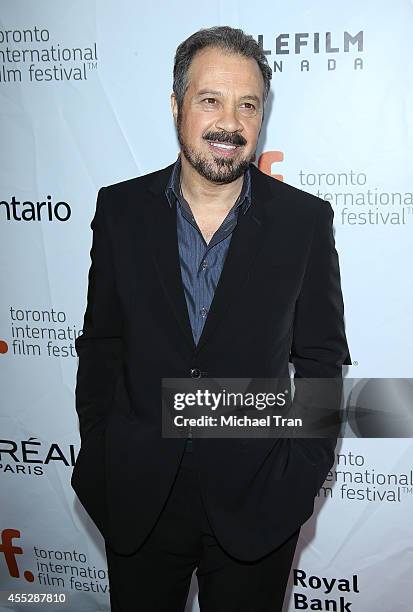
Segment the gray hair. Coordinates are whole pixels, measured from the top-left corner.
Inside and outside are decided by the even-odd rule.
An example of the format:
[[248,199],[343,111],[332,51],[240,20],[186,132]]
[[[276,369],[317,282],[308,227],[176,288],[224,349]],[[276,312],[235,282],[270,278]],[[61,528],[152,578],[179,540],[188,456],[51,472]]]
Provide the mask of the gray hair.
[[180,44],[177,48],[174,61],[173,78],[173,91],[177,100],[178,110],[182,108],[184,98],[188,85],[188,71],[191,63],[196,53],[202,49],[209,47],[218,48],[230,53],[238,54],[247,58],[251,58],[256,60],[263,76],[264,84],[264,102],[266,101],[269,91],[272,72],[265,55],[262,49],[252,36],[244,33],[241,29],[237,29],[227,26],[216,26],[207,29],[203,28],[193,34]]

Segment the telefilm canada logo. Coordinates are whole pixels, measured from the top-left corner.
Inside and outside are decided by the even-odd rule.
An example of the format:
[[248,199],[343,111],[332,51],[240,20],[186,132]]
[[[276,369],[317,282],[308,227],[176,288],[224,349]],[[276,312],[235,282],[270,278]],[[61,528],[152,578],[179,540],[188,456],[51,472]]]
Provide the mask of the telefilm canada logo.
[[353,33],[348,31],[338,32],[329,31],[321,32],[280,33],[273,36],[269,36],[261,34],[257,35],[257,41],[267,58],[268,62],[274,73],[283,73],[285,68],[293,68],[300,72],[310,72],[315,66],[319,67],[321,58],[321,66],[330,73],[345,66],[347,68],[349,64],[355,70],[362,70],[364,66],[362,55],[364,51],[364,30]]

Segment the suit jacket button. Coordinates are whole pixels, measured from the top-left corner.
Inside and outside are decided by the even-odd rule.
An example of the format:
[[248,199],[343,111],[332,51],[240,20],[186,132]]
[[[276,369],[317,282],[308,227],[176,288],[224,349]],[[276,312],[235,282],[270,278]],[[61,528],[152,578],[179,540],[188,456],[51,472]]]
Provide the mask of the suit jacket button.
[[191,378],[192,377],[198,378],[201,377],[201,370],[197,368],[192,368],[190,371]]

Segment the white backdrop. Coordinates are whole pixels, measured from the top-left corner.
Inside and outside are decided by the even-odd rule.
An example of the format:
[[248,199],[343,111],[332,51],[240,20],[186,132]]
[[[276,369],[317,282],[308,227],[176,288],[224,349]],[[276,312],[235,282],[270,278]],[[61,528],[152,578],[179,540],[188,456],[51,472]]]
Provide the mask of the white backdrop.
[[[197,7],[188,1],[142,3],[131,0],[111,0],[27,3],[22,0],[2,0],[0,12],[0,201],[2,290],[0,294],[0,382],[2,392],[0,442],[1,511],[0,518],[0,591],[4,592],[66,592],[71,612],[109,610],[104,542],[73,493],[69,479],[80,443],[73,397],[77,361],[73,341],[82,328],[92,234],[90,228],[98,188],[164,167],[175,159],[178,150],[169,103],[175,47],[198,28],[224,24],[241,27],[262,43],[274,72],[266,123],[259,143],[260,167],[284,181],[331,201],[335,214],[336,243],[340,258],[348,340],[354,362],[344,373],[354,378],[411,377],[412,371],[411,253],[413,221],[412,176],[412,99],[413,5],[409,1],[351,0],[339,5],[323,0],[294,2],[215,0]],[[316,513],[303,527],[290,578],[285,610],[326,609],[326,600],[334,600],[338,610],[398,612],[411,610],[411,581],[413,560],[412,477],[413,444],[410,439],[344,439],[337,449],[337,463],[316,500]],[[63,606],[2,603],[0,610],[60,610]],[[195,581],[186,610],[198,611]]]

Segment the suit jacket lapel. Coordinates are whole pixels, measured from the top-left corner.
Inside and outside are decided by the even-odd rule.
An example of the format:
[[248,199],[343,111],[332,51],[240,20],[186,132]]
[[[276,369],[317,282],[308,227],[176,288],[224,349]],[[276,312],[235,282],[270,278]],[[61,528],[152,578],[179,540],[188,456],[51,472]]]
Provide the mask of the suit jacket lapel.
[[165,195],[165,190],[173,165],[171,165],[158,173],[148,189],[151,194],[144,208],[144,216],[156,266],[163,289],[179,325],[192,350],[196,353],[203,347],[220,322],[224,320],[225,316],[236,304],[237,298],[241,299],[243,287],[248,277],[248,271],[263,241],[265,221],[262,204],[270,197],[270,192],[260,179],[260,172],[251,164],[251,181],[252,203],[245,215],[240,213],[237,224],[234,230],[221,274],[203,329],[197,346],[194,341],[184,291],[181,275],[176,223],[176,204],[171,208]]
[[149,244],[151,244],[156,267],[162,287],[179,326],[191,348],[195,351],[195,346],[181,277],[176,220],[176,204],[171,208],[165,194],[166,186],[173,168],[173,164],[157,173],[149,188],[149,196],[142,209],[144,214]]

